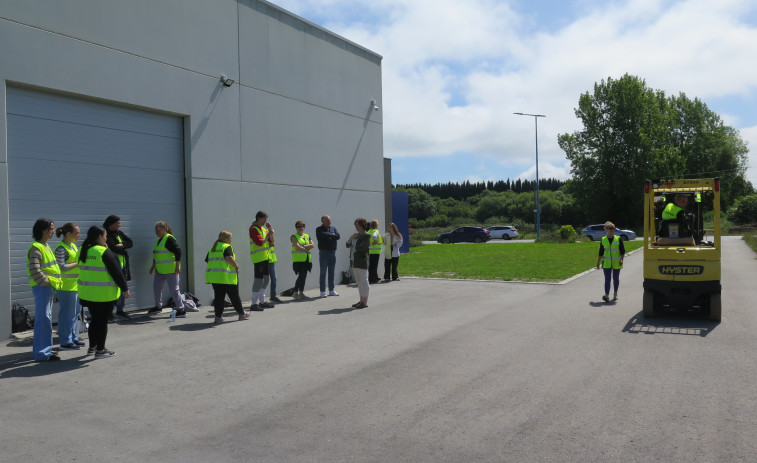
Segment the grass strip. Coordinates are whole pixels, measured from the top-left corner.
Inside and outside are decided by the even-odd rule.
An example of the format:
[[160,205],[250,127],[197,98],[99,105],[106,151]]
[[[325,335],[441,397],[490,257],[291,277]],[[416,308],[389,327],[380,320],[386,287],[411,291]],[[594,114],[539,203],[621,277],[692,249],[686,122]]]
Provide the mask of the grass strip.
[[[556,282],[564,280],[596,266],[599,244],[594,242],[578,242],[574,243],[530,243],[427,245],[411,248],[410,253],[403,255],[400,261],[400,274],[421,277],[537,282]],[[626,253],[643,246],[643,240],[635,240],[624,242]]]

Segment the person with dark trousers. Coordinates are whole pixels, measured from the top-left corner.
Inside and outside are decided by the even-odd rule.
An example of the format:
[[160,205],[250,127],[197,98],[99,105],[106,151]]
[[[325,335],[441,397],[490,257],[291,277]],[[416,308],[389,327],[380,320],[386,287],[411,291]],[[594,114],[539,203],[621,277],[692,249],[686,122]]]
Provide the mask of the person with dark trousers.
[[78,261],[80,270],[77,289],[81,305],[87,307],[92,317],[88,333],[90,343],[87,355],[94,355],[96,359],[108,358],[113,356],[115,352],[107,350],[105,345],[108,331],[107,325],[115,304],[123,295],[124,299],[129,298],[130,294],[121,264],[116,254],[111,251],[106,247],[108,234],[105,229],[97,226],[91,226],[88,231],[87,237],[82,245]]
[[296,234],[291,235],[293,271],[298,276],[296,280],[293,295],[294,299],[305,299],[304,290],[307,274],[312,269],[312,260],[311,251],[314,245],[309,235],[305,231],[305,223],[302,221],[295,222]]
[[[107,232],[107,246],[116,256],[121,266],[124,278],[127,282],[131,280],[131,276],[129,262],[129,256],[127,250],[133,247],[133,241],[124,233],[120,230],[121,226],[121,218],[115,215],[109,215],[103,223],[103,227]],[[126,321],[131,320],[130,316],[124,312],[125,300],[125,293],[122,293],[116,304],[116,312],[115,317]],[[109,322],[111,323],[115,322],[115,318],[111,316]]]
[[241,321],[248,319],[250,315],[249,311],[244,310],[239,293],[238,282],[239,265],[236,261],[234,251],[231,245],[232,234],[223,229],[206,256],[207,267],[205,281],[213,285],[214,299],[213,303],[215,316],[214,326],[224,322],[223,314],[224,310],[225,297],[228,296]]
[[320,277],[320,293],[321,297],[327,297],[327,292],[326,277],[328,273],[328,296],[336,296],[340,295],[335,291],[335,273],[337,242],[341,237],[336,227],[331,225],[331,219],[327,214],[321,217],[322,225],[316,228],[316,237],[318,245],[319,255]]
[[378,267],[383,243],[383,239],[379,230],[379,220],[372,220],[370,223],[370,229],[365,232],[371,237],[371,241],[369,257],[368,280],[370,284],[374,284],[380,282],[380,279],[378,273]]

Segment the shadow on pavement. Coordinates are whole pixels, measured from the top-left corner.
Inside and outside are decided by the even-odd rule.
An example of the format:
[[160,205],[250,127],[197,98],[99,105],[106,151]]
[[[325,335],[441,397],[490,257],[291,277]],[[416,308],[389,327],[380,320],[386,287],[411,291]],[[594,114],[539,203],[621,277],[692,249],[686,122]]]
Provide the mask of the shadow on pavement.
[[31,352],[20,353],[12,354],[0,357],[0,378],[4,378],[15,377],[24,378],[44,376],[74,370],[88,366],[89,361],[95,358],[91,356],[87,357],[83,353],[74,357],[65,357],[61,360],[56,362],[35,362]]
[[683,313],[676,317],[662,317],[648,318],[643,316],[643,312],[640,311],[630,319],[622,330],[622,332],[636,334],[664,334],[685,335],[705,337],[715,329],[719,323],[711,320],[700,314],[687,314]]
[[329,315],[346,313],[357,310],[362,310],[362,308],[348,307],[350,308],[343,308],[333,309],[324,311],[320,311],[319,310],[318,315]]

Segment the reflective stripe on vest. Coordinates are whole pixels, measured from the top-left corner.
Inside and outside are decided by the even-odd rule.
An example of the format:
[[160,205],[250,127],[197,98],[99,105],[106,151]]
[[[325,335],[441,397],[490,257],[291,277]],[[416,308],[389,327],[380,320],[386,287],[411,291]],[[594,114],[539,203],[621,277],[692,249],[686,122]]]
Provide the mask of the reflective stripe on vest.
[[[369,254],[380,254],[382,247],[383,243],[383,239],[381,235],[377,229],[371,229],[366,232],[371,236],[371,245],[369,249]],[[373,234],[377,232],[378,239],[378,243],[374,245],[373,242]]]
[[608,237],[604,236],[602,239],[602,245],[604,249],[603,262],[603,268],[621,269],[623,267],[620,263],[621,254],[620,253],[620,236],[613,236],[613,242],[610,244]]
[[[77,291],[77,281],[79,274],[79,269],[78,267],[65,271],[61,271],[62,287],[59,289],[66,291]],[[71,246],[66,245],[62,240],[55,248],[62,247],[68,255],[65,260],[66,264],[77,263],[78,249],[75,243],[71,243]]]
[[176,257],[174,253],[168,250],[165,246],[166,242],[169,237],[174,238],[172,235],[167,233],[163,238],[158,239],[153,250],[153,260],[155,263],[155,270],[160,274],[171,274],[175,273],[176,267]]
[[236,258],[230,244],[224,243],[217,243],[215,252],[212,247],[208,253],[208,261],[205,276],[205,283],[228,284],[238,285],[238,275],[236,269],[225,259],[224,254],[226,248],[231,248],[232,252],[232,257]]
[[88,248],[86,260],[79,268],[80,272],[78,283],[78,290],[79,298],[86,301],[99,302],[115,301],[121,296],[121,290],[115,282],[108,271],[102,259],[103,254],[107,251],[107,247],[96,245]]
[[42,254],[42,261],[40,264],[41,271],[46,274],[47,277],[50,282],[50,286],[54,289],[60,289],[62,285],[60,269],[52,251],[47,243],[43,244],[37,241],[34,241],[27,252],[27,276],[30,280],[30,286],[37,286],[37,284],[31,277],[31,273],[29,267],[30,261],[29,254],[34,247]]
[[251,261],[255,263],[267,261],[269,260],[269,243],[267,240],[268,232],[267,228],[254,226],[253,228],[257,230],[260,236],[264,242],[262,246],[255,244],[251,237],[250,240],[250,251]]
[[[293,243],[292,248],[292,262],[312,262],[312,257],[309,251],[305,251],[299,250]],[[305,233],[301,235],[293,235],[296,239],[300,246],[304,246],[310,244],[311,241],[309,235]]]

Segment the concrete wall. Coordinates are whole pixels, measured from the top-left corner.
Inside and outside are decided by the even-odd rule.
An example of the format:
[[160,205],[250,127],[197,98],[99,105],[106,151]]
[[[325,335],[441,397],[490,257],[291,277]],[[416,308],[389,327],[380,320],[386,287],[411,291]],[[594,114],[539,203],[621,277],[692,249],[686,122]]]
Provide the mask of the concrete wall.
[[[221,229],[230,230],[241,266],[240,291],[244,299],[250,297],[252,266],[248,257],[248,228],[257,210],[267,210],[278,235],[279,291],[293,286],[288,241],[296,220],[304,220],[313,236],[322,214],[328,214],[345,238],[352,232],[355,217],[384,217],[382,112],[371,110],[371,98],[381,106],[381,57],[262,0],[70,0],[6,0],[0,5],[0,191],[8,192],[7,172],[5,87],[9,84],[58,92],[179,115],[185,118],[187,225],[189,287],[207,304],[212,296],[210,287],[204,284],[205,254]],[[0,339],[10,334],[10,314],[7,193],[0,203]],[[348,252],[339,252],[338,271],[347,267]],[[228,89],[218,79],[224,73],[237,82]],[[317,271],[309,276],[308,288],[317,287]]]

